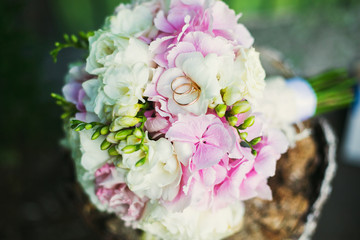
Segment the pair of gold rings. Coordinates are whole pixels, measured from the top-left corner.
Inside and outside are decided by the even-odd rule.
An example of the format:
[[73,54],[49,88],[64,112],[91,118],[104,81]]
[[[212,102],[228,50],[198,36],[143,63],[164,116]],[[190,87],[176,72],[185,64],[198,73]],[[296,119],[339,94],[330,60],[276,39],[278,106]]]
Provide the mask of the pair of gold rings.
[[[173,80],[171,84],[171,88],[173,92],[173,98],[176,103],[181,106],[189,106],[195,103],[199,100],[201,92],[201,90],[199,86],[190,78],[186,76],[179,76]],[[179,97],[188,95],[189,97],[194,94],[196,94],[196,98],[195,96],[194,99],[190,99],[189,102],[180,102],[178,99]],[[178,86],[175,85],[179,84],[178,85]]]

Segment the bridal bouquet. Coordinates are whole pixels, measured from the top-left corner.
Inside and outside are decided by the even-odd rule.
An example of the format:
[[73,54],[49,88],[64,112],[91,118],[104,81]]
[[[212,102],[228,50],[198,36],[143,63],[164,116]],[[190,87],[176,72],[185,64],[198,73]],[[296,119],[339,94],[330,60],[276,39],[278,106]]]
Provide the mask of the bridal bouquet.
[[[259,60],[259,54],[252,45],[254,40],[246,28],[238,22],[240,17],[223,2],[215,0],[151,0],[119,5],[113,15],[107,18],[103,27],[97,31],[69,36],[65,34],[65,43],[56,43],[56,48],[52,53],[54,59],[62,48],[73,46],[88,49],[86,61],[71,64],[62,95],[52,94],[64,109],[65,130],[67,134],[67,146],[71,148],[76,167],[77,178],[93,204],[100,210],[115,214],[125,222],[128,227],[140,229],[161,239],[220,239],[235,233],[241,229],[245,210],[243,201],[256,197],[271,200],[272,192],[267,183],[269,178],[275,174],[276,162],[288,148],[290,139],[283,127],[315,114],[318,104],[316,92],[308,81],[298,79],[291,84],[279,79],[276,86],[265,91],[265,72]],[[291,100],[288,114],[280,114],[274,96],[281,102],[288,96]],[[276,94],[276,89],[282,89],[285,95]],[[288,89],[293,89],[294,94],[289,94]]]

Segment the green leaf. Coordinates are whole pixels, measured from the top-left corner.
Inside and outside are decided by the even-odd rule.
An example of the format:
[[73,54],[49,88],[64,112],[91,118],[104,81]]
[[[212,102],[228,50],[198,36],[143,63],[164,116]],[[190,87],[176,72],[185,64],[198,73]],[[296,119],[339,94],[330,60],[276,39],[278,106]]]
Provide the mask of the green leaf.
[[71,37],[67,34],[63,34],[65,35],[63,37],[65,42],[64,43],[56,42],[55,45],[55,49],[53,49],[50,53],[55,63],[57,62],[57,57],[60,51],[65,48],[69,48],[71,47],[81,49],[88,49],[89,47],[88,38],[94,35],[94,32],[90,32],[84,33],[85,32],[81,32],[77,35],[72,34]]

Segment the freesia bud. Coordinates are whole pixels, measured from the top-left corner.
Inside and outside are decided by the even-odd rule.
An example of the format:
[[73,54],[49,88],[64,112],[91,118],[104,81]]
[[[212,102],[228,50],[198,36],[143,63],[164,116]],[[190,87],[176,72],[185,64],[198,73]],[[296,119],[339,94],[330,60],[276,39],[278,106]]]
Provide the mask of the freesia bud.
[[100,148],[102,149],[100,150],[108,150],[106,149],[110,148],[110,147],[112,144],[105,139],[102,143]]
[[132,117],[119,117],[114,120],[110,126],[110,131],[114,132],[123,129],[123,128],[132,127],[139,123],[141,119],[140,118]]
[[256,137],[258,138],[254,138],[254,139],[250,141],[250,144],[254,146],[255,145],[259,143],[262,139],[261,137]]
[[111,132],[111,133],[108,134],[106,138],[108,142],[113,143],[115,144],[119,142],[120,141],[116,139],[115,136],[116,134]]
[[243,130],[247,128],[252,126],[255,122],[255,116],[252,116],[248,118],[244,121],[245,122],[238,127],[242,130]]
[[140,139],[143,138],[143,133],[139,128],[135,128],[134,132],[133,133],[134,136]]
[[226,110],[227,110],[227,106],[224,104],[220,104],[216,106],[215,110],[217,114],[220,118],[225,116]]
[[230,125],[231,126],[235,126],[237,124],[238,120],[238,118],[234,116],[230,116],[232,117],[228,117],[228,119],[227,119]]
[[251,152],[253,156],[254,154],[255,158],[257,155],[257,151],[253,149]]
[[109,130],[109,126],[106,126],[102,127],[100,131],[101,135],[105,135],[108,134]]
[[127,137],[128,136],[132,134],[133,130],[131,129],[123,129],[125,130],[121,130],[115,134],[115,139],[118,140],[125,140]]
[[246,101],[240,101],[242,102],[238,102],[234,104],[232,108],[230,113],[233,115],[237,115],[238,114],[247,112],[251,109],[251,105]]
[[142,104],[136,104],[127,106],[116,105],[116,106],[113,110],[114,115],[117,116],[122,116],[135,117],[139,111],[143,106]]
[[139,167],[145,164],[147,157],[144,157],[138,161],[135,165],[137,167]]
[[142,144],[141,147],[140,147],[142,151],[147,152],[149,151],[149,147],[146,145]]
[[138,150],[139,150],[139,145],[129,145],[125,147],[121,150],[126,154],[129,154],[134,152]]
[[120,154],[117,152],[117,151],[115,146],[114,146],[110,148],[109,148],[108,152],[110,156],[116,156]]
[[95,140],[102,134],[100,133],[101,127],[100,127],[98,128],[97,129],[93,134],[91,138],[93,140]]
[[240,132],[240,137],[242,140],[246,140],[247,136],[248,138],[248,133],[246,132],[242,132],[241,134]]
[[75,131],[79,132],[77,131],[82,131],[85,127],[86,124],[84,123],[82,124],[81,124],[75,128]]

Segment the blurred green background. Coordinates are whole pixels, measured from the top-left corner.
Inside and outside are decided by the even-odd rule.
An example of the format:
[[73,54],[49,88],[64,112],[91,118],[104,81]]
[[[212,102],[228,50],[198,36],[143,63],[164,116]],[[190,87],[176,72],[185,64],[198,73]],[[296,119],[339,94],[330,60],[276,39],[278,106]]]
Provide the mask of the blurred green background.
[[[1,191],[0,206],[0,239],[97,239],[76,212],[76,206],[70,202],[66,190],[72,177],[71,165],[65,160],[68,155],[58,144],[63,135],[60,118],[61,111],[50,98],[50,92],[60,93],[68,63],[84,58],[84,52],[71,49],[60,53],[58,63],[54,64],[48,53],[53,47],[54,42],[61,39],[63,33],[73,33],[101,28],[104,20],[121,1],[113,0],[0,0],[0,72],[1,86],[0,91],[1,107],[0,184]],[[226,2],[239,13],[244,13],[240,21],[246,25],[255,38],[257,47],[266,47],[280,51],[298,74],[308,76],[333,67],[343,67],[352,68],[360,62],[360,0],[253,0],[249,1],[231,0]],[[360,198],[359,188],[356,183],[360,182],[360,170],[340,162],[339,171],[334,183],[334,192],[326,207],[318,229],[314,239],[360,239],[360,210],[359,206]],[[341,141],[347,110],[343,110],[327,116],[332,122]]]

